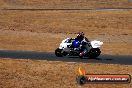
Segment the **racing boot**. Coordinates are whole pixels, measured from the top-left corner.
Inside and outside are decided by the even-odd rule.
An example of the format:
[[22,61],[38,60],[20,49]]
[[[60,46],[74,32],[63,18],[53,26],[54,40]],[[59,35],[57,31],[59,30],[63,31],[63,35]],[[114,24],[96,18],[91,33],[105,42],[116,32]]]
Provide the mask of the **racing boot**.
[[84,51],[82,51],[79,55],[80,58],[83,58],[87,52],[87,49],[84,49]]

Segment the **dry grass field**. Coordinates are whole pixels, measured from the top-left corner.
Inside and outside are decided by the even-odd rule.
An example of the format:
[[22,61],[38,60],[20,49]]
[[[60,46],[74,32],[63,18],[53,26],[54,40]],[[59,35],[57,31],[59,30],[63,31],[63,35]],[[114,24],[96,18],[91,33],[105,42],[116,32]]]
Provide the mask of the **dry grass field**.
[[77,63],[57,62],[41,60],[11,60],[10,58],[2,59],[1,57],[0,64],[0,79],[1,79],[0,83],[0,87],[3,88],[15,88],[13,87],[20,88],[42,88],[48,88],[46,87],[53,88],[93,88],[131,88],[132,86],[132,84],[88,84],[81,86],[77,85],[75,81],[78,73],[77,74],[78,67],[81,65],[86,67],[87,73],[92,74],[114,74],[127,74],[125,73],[132,75],[132,66],[130,65],[106,64],[102,64],[78,63]]
[[[127,50],[131,47],[132,39],[131,41],[132,35],[132,24],[131,26],[132,20],[132,12],[131,10],[127,10],[103,11],[12,11],[2,10],[0,14],[0,32],[1,30],[0,38],[0,48],[3,49],[8,49],[27,50],[53,52],[54,52],[55,49],[64,38],[71,37],[75,37],[77,32],[81,31],[85,32],[86,37],[87,37],[91,40],[92,40],[96,39],[104,42],[103,48],[103,53],[106,54],[131,54],[132,50]],[[46,46],[47,48],[44,47]]]
[[62,8],[67,9],[71,8],[75,9],[80,8],[78,9],[83,8],[132,8],[132,4],[131,0],[1,0],[4,1],[3,6],[1,7],[5,8],[9,8],[16,9],[16,8],[23,9],[31,9],[35,8],[33,9],[40,8],[38,9],[43,8],[41,9],[46,8]]
[[[91,40],[97,39],[104,42],[102,49],[102,54],[115,55],[132,55],[132,48],[131,50],[132,42],[132,10],[72,10],[45,10],[2,10],[5,9],[38,9],[61,8],[67,9],[71,8],[73,9],[84,8],[132,8],[132,2],[125,0],[76,0],[23,0],[2,0],[0,3],[0,50],[14,50],[25,51],[48,52],[53,52],[58,47],[60,42],[65,38],[70,37],[75,37],[78,32],[83,31],[87,37]],[[44,88],[48,87],[55,88],[83,88],[81,87],[88,88],[132,88],[132,83],[128,84],[90,84],[82,86],[77,85],[75,79],[76,79],[77,69],[80,65],[85,66],[87,73],[106,74],[110,74],[114,73],[118,74],[128,74],[132,75],[132,65],[115,64],[97,63],[70,62],[59,61],[41,60],[31,60],[31,58],[26,59],[22,59],[4,58],[1,57],[0,62],[0,88]]]

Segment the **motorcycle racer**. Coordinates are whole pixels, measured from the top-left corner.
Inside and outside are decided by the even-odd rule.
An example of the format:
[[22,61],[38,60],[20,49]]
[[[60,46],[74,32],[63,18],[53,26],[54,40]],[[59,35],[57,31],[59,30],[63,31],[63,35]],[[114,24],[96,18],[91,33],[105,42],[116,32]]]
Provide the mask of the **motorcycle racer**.
[[91,42],[88,40],[89,39],[84,36],[85,34],[83,32],[79,32],[81,33],[78,33],[76,38],[74,39],[80,41],[81,45],[80,43],[80,47],[79,47],[81,52],[80,53],[80,57],[82,56],[87,52],[89,51],[86,49],[87,42],[88,44],[89,43],[88,45],[89,45],[89,48],[91,46],[90,43],[88,42]]
[[87,39],[89,38],[86,38],[84,33],[82,32],[80,32],[77,34],[77,38],[76,36],[75,40],[79,40],[81,43],[82,41],[91,42]]
[[75,39],[75,40],[79,40],[81,42],[84,38],[84,34],[85,33],[82,32],[78,33],[76,38]]

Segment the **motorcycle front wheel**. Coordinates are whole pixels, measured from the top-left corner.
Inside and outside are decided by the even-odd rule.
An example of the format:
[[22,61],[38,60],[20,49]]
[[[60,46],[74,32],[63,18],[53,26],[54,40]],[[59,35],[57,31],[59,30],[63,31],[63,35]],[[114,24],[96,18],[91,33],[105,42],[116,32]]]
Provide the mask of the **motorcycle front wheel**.
[[62,49],[57,48],[55,51],[55,55],[58,57],[62,57],[63,56],[61,52],[62,52]]

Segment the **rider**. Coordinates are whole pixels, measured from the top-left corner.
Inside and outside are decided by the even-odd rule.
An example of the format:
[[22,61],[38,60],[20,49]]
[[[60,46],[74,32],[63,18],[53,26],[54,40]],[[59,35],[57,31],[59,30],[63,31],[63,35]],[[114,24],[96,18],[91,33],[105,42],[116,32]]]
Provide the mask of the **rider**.
[[[76,35],[78,36],[74,39],[78,41],[79,41],[81,46],[85,45],[87,41],[88,42],[90,41],[85,37],[83,32],[80,32]],[[74,43],[73,41],[71,47],[74,48]],[[80,47],[78,47],[78,48],[82,48]],[[77,48],[77,47],[76,47],[76,48]]]
[[82,32],[78,33],[76,38],[75,39],[75,40],[79,40],[81,42],[84,38],[84,34],[85,33]]
[[87,52],[86,47],[86,42],[91,42],[83,35],[86,35],[82,32],[78,33],[76,38],[74,39],[77,40],[81,43],[80,50],[81,50],[80,55],[81,56],[82,56]]
[[75,40],[79,40],[79,42],[85,41],[88,42],[90,41],[83,35],[86,35],[82,32],[80,32],[77,34],[77,38],[76,36]]

